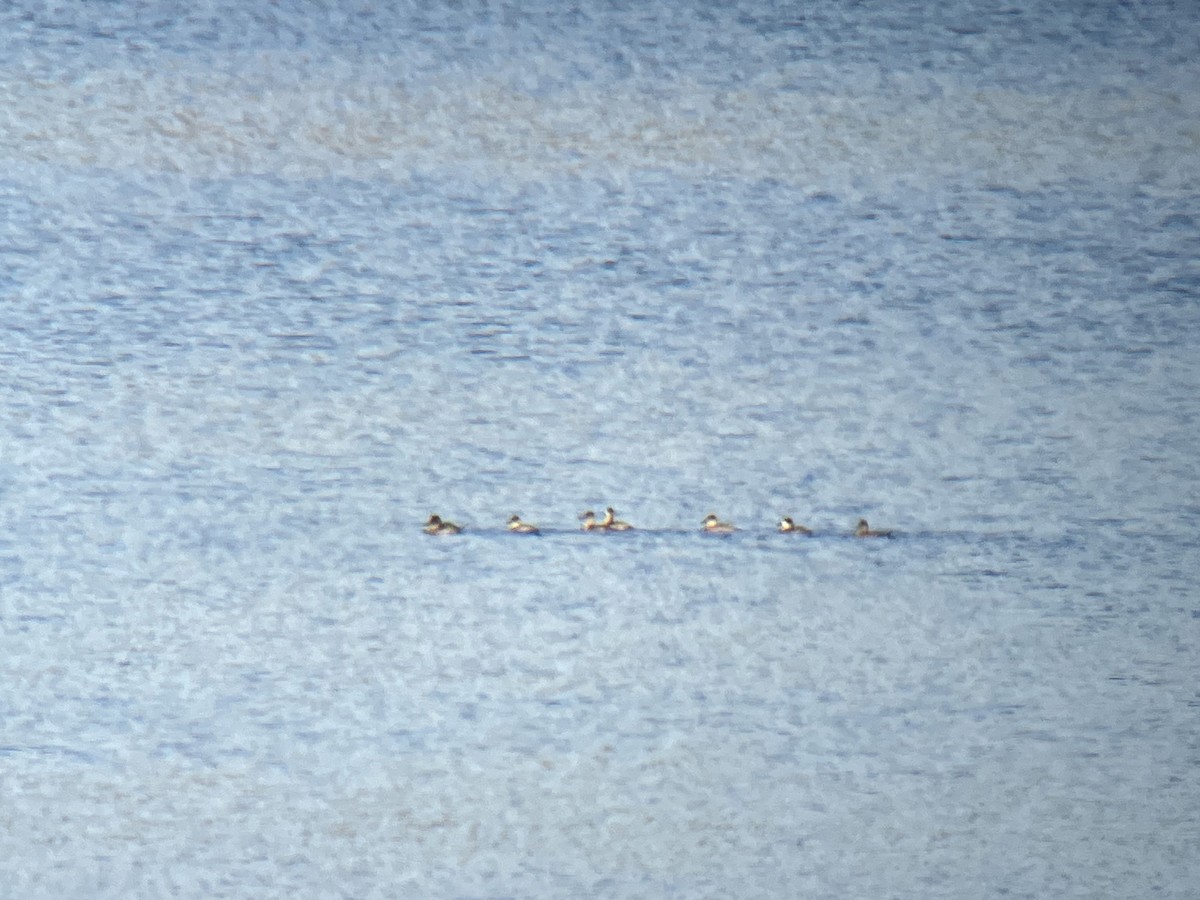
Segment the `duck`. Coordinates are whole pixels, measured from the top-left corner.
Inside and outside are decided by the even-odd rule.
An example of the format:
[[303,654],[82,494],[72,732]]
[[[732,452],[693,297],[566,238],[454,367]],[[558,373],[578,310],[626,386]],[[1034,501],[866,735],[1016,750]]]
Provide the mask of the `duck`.
[[507,524],[508,530],[515,533],[530,534],[535,534],[539,533],[539,528],[535,525],[522,521],[518,515],[514,514],[508,519]]
[[581,529],[585,531],[600,530],[602,527],[601,522],[597,521],[594,511],[589,510],[579,515],[582,522]]
[[461,533],[462,528],[455,524],[447,521],[443,521],[438,515],[432,514],[429,518],[423,529],[425,533],[433,535],[455,535]]
[[719,520],[714,513],[709,513],[702,522],[702,530],[708,533],[726,534],[731,533],[737,530],[733,524]]
[[615,510],[612,506],[606,508],[605,515],[598,527],[610,531],[624,531],[633,530],[633,526],[628,523],[615,518]]
[[796,524],[791,517],[783,517],[778,524],[777,530],[782,533],[795,533],[807,535],[811,535],[813,530],[803,525]]
[[870,537],[872,538],[885,537],[890,538],[894,533],[890,530],[875,530],[871,529],[867,520],[859,518],[854,533],[855,537],[866,538]]

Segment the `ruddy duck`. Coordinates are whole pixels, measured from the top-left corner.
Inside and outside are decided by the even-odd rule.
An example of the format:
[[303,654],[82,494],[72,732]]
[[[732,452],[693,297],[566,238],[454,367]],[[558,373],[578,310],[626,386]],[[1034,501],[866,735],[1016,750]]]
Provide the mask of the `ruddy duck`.
[[782,533],[797,533],[807,535],[812,535],[812,530],[805,526],[796,524],[791,517],[784,517],[778,524],[778,531]]
[[708,533],[728,534],[736,531],[735,526],[727,522],[720,521],[715,514],[709,513],[702,522],[702,530]]
[[601,522],[597,521],[593,511],[589,510],[581,514],[580,518],[582,522],[581,528],[585,531],[598,530],[602,528]]
[[604,519],[598,524],[600,528],[611,531],[622,531],[633,530],[633,526],[628,523],[615,518],[615,510],[612,506],[606,508]]
[[444,521],[438,515],[432,514],[423,529],[425,533],[433,535],[453,535],[458,534],[462,531],[461,527],[450,522]]
[[538,527],[530,523],[523,522],[518,515],[513,514],[509,519],[507,523],[507,529],[515,533],[532,534],[540,533]]
[[857,524],[854,533],[856,537],[864,538],[871,537],[891,537],[893,533],[891,530],[872,530],[866,519],[860,519]]

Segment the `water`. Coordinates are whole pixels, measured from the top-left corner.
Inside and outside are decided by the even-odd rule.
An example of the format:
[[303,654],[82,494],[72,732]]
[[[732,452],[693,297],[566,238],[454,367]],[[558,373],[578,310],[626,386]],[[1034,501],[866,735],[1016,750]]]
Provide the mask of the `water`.
[[[1188,6],[918,4],[619,8],[274,4],[265,8],[210,2],[181,17],[173,5],[9,6],[0,14],[0,326],[0,674],[0,878],[5,896],[730,897],[1190,896],[1197,878],[1200,464],[1198,68],[1200,25]],[[620,536],[579,533],[576,514],[611,504],[640,529]],[[459,539],[420,534],[431,511],[469,526]],[[859,516],[899,532],[891,542],[848,537]],[[696,532],[710,509],[743,528],[726,538]],[[544,526],[537,538],[503,533],[512,512]],[[773,533],[782,514],[814,527],[812,539]]]

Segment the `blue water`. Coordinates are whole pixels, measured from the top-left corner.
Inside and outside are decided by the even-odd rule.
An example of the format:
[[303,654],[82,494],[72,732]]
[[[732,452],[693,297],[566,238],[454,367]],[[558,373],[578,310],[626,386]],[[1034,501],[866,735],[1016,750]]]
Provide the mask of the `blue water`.
[[[6,5],[0,24],[0,886],[11,897],[1189,897],[1200,877],[1200,591],[1200,262],[1200,20],[1188,4],[597,5],[233,4],[213,0],[181,15],[175,4]],[[637,531],[585,535],[577,514],[613,504]],[[468,526],[459,538],[421,534],[431,512]],[[892,541],[849,537],[858,517],[897,531]],[[698,533],[710,510],[740,526],[727,538]],[[513,512],[543,526],[539,537],[504,533]],[[813,538],[774,533],[783,514],[814,528]]]

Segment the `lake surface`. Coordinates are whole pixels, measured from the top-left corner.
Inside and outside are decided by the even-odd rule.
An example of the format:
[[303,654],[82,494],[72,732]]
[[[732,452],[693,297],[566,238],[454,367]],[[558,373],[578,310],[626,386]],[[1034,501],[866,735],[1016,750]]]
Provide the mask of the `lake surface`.
[[[1200,876],[1200,453],[1200,20],[1188,5],[922,3],[533,6],[216,3],[180,15],[176,4],[6,5],[0,17],[0,795],[0,882],[11,897],[1190,897]],[[613,505],[635,532],[582,533],[578,513]],[[467,526],[459,537],[429,538],[420,527],[432,512]],[[859,517],[897,532],[891,541],[850,537]],[[710,510],[740,526],[728,537],[698,532]],[[536,537],[503,531],[514,512],[544,528]],[[812,538],[774,532],[784,514],[815,529]]]

